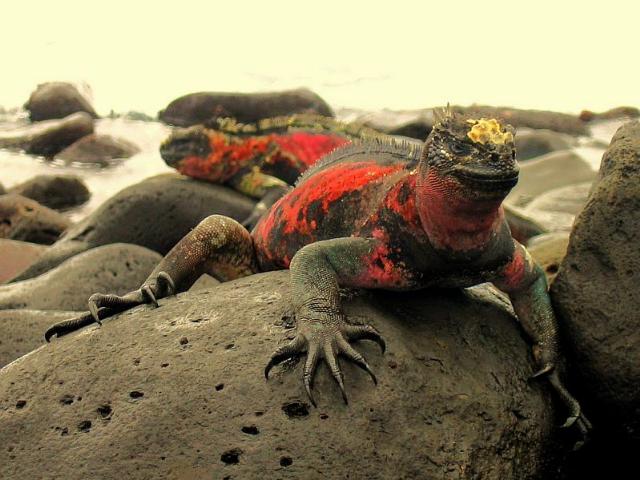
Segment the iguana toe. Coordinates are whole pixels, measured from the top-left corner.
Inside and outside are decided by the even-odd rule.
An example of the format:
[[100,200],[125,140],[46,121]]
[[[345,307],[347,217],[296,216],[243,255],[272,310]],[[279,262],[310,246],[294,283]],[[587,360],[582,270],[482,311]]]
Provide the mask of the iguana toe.
[[351,341],[355,341],[365,339],[376,342],[380,347],[383,354],[386,349],[386,344],[384,340],[376,329],[369,325],[355,325],[345,324],[342,329],[344,335]]
[[264,371],[265,377],[268,381],[270,370],[275,366],[291,358],[301,355],[304,351],[305,341],[301,335],[298,335],[290,342],[277,349],[272,355]]

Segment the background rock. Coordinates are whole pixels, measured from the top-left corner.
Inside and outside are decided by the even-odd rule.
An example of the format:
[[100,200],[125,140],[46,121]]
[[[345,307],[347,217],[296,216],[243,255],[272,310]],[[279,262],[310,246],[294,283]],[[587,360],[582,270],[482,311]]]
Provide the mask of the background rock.
[[16,194],[5,194],[0,197],[0,238],[10,239],[43,244],[53,244],[71,224],[68,218],[56,211],[43,206],[32,200]]
[[541,194],[526,205],[522,211],[524,214],[533,219],[547,231],[550,232],[560,231],[567,232],[571,230],[575,217],[583,208],[587,201],[592,185],[592,181],[570,185],[550,190]]
[[573,151],[557,151],[528,161],[521,164],[518,184],[512,190],[506,199],[506,204],[523,207],[543,193],[561,187],[595,180],[596,173],[585,159]]
[[84,137],[75,142],[57,155],[56,159],[63,160],[67,163],[85,163],[98,164],[102,166],[108,165],[110,160],[117,159],[125,159],[137,154],[140,150],[136,145],[126,140],[107,135],[99,134],[92,134]]
[[15,150],[24,150],[30,154],[52,157],[77,140],[94,132],[93,119],[87,114],[82,111],[61,119],[43,121],[37,124],[0,132],[0,148]]
[[319,409],[310,407],[301,383],[301,361],[276,370],[266,383],[262,371],[271,351],[284,340],[281,314],[288,302],[288,272],[272,272],[221,285],[210,292],[189,293],[161,301],[161,308],[140,307],[76,334],[57,340],[0,371],[0,443],[8,447],[0,448],[0,476],[17,480],[36,477],[45,462],[50,477],[72,479],[98,477],[102,479],[175,478],[299,478],[310,475],[325,478],[364,478],[525,479],[542,478],[546,466],[553,468],[553,454],[547,451],[554,422],[548,396],[539,384],[526,382],[533,368],[514,319],[498,303],[474,301],[460,292],[433,292],[417,295],[380,295],[380,302],[359,298],[346,302],[350,318],[370,320],[386,336],[388,351],[383,357],[369,341],[359,344],[378,375],[379,385],[375,388],[366,374],[347,362],[343,362],[350,405],[345,406],[324,364],[319,369],[315,384]]
[[630,118],[636,118],[640,117],[640,111],[638,108],[627,106],[620,106],[600,113],[596,113],[589,110],[584,110],[579,114],[580,119],[587,122],[599,120],[607,120],[623,118],[625,117]]
[[75,317],[79,312],[67,311],[54,311],[20,310],[0,310],[0,368],[46,343],[43,334],[51,324]]
[[640,123],[632,122],[619,128],[603,158],[599,176],[586,207],[577,218],[571,235],[567,253],[551,291],[553,301],[560,320],[572,365],[576,388],[584,401],[587,412],[595,426],[593,441],[575,461],[575,478],[623,478],[636,468],[638,451],[640,447],[640,297],[637,292],[640,281],[640,257],[637,252],[640,238]]
[[36,201],[45,206],[52,209],[62,210],[81,205],[88,201],[90,193],[82,179],[78,176],[74,175],[37,175],[29,180],[15,186],[10,189],[10,193],[18,194]]
[[97,292],[123,294],[138,288],[159,262],[162,257],[157,253],[137,245],[121,244],[113,244],[92,249],[67,260],[54,269],[38,277],[32,279],[0,286],[0,309],[10,309],[21,308],[43,310],[87,310],[87,301],[90,295]]
[[49,82],[38,85],[35,91],[31,95],[24,108],[29,111],[30,119],[34,121],[62,118],[77,112],[84,112],[88,114],[93,118],[97,118],[97,114],[89,103],[80,93],[74,85],[64,82]]
[[567,150],[578,145],[577,138],[570,135],[560,133],[549,130],[518,129],[515,141],[517,156],[518,161],[526,160],[560,150]]
[[0,284],[9,279],[14,277],[36,261],[46,248],[45,246],[33,243],[4,239],[0,239]]
[[529,110],[506,107],[500,107],[476,105],[467,107],[453,106],[452,109],[461,113],[471,114],[476,116],[492,118],[499,118],[515,127],[526,127],[534,129],[544,129],[574,135],[580,135],[589,136],[589,130],[584,122],[574,115],[556,112],[536,110]]
[[569,240],[569,233],[561,232],[563,233],[551,233],[534,237],[531,242],[526,247],[536,262],[540,265],[545,272],[548,284],[552,283],[557,275],[560,264],[565,256]]
[[313,92],[304,88],[299,89],[275,92],[257,93],[203,92],[189,94],[174,100],[163,110],[159,112],[158,116],[160,120],[168,124],[183,127],[204,123],[218,117],[233,117],[243,123],[254,122],[260,119],[296,113],[315,113],[326,116],[333,116],[332,110],[324,100]]
[[6,193],[6,190],[2,184],[0,182],[0,195],[2,195]]
[[252,210],[254,202],[245,196],[228,188],[194,180],[175,174],[166,174],[150,178],[126,188],[108,200],[84,220],[72,228],[33,265],[13,280],[23,280],[40,274],[54,267],[73,255],[94,247],[117,242],[137,244],[154,250],[164,255],[187,233],[203,219],[212,214],[219,214],[229,216],[237,220],[243,220]]

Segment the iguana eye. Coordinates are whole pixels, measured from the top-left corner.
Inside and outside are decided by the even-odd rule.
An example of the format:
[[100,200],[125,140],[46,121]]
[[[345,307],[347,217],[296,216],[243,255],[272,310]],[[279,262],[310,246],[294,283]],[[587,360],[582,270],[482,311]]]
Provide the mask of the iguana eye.
[[464,143],[458,142],[457,141],[449,144],[449,148],[452,153],[456,155],[465,155],[470,153],[471,149],[469,145]]

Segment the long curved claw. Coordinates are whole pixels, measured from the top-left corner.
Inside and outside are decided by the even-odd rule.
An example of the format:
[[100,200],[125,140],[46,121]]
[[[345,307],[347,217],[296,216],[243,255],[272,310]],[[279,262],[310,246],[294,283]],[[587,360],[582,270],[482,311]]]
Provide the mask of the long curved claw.
[[164,271],[162,271],[157,274],[156,280],[160,287],[166,294],[168,296],[175,295],[176,291],[175,283],[169,274]]
[[546,365],[541,369],[536,372],[532,375],[531,375],[530,379],[536,379],[541,377],[552,372],[555,368],[553,364],[550,364]]
[[348,340],[355,341],[364,339],[376,342],[380,347],[383,354],[386,350],[386,343],[377,330],[369,325],[351,325],[347,324],[342,328]]
[[336,352],[330,344],[325,344],[323,351],[323,356],[329,367],[332,375],[339,387],[341,391],[342,397],[345,404],[348,404],[348,400],[345,389],[344,384],[343,375],[341,370],[336,356]]
[[377,379],[374,373],[371,369],[363,355],[357,351],[346,341],[342,338],[339,338],[338,343],[338,347],[341,354],[354,363],[359,367],[367,372],[371,377],[374,384],[377,385]]
[[319,358],[319,350],[316,344],[310,344],[307,357],[303,371],[303,380],[306,392],[313,406],[317,407],[315,400],[312,393],[312,387],[313,379],[318,362]]
[[146,303],[150,303],[154,305],[158,309],[159,305],[154,293],[149,285],[145,285],[141,288],[141,292],[143,296],[146,301]]
[[272,368],[282,362],[300,354],[303,353],[303,348],[305,344],[304,338],[300,335],[298,335],[290,342],[277,349],[272,355],[264,371],[265,377],[268,381],[268,375]]
[[95,294],[91,295],[88,301],[88,307],[92,317],[94,321],[100,325],[102,325],[101,319],[99,317],[99,308],[96,301],[97,300],[96,295],[100,295],[98,294]]

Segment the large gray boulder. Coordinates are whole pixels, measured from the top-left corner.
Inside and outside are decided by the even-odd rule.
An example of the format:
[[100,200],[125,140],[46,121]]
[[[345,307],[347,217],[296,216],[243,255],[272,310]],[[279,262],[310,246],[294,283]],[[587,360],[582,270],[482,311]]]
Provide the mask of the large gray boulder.
[[59,212],[48,208],[31,199],[15,194],[0,195],[0,238],[10,239],[43,244],[53,244],[65,230],[71,226],[71,221]]
[[526,160],[560,150],[567,150],[578,145],[576,137],[566,134],[556,132],[544,129],[519,129],[515,138],[515,143],[518,161]]
[[243,123],[255,122],[259,119],[298,113],[314,113],[326,116],[333,116],[333,112],[327,103],[315,93],[305,88],[300,89],[274,92],[254,93],[212,92],[201,92],[188,94],[172,101],[165,109],[160,111],[158,115],[159,119],[168,124],[183,127],[206,123],[220,117],[232,117]]
[[85,112],[77,112],[61,119],[43,121],[35,124],[4,131],[0,131],[0,148],[12,150],[23,150],[30,154],[52,157],[79,139],[94,132],[93,118]]
[[203,219],[212,214],[226,215],[238,220],[244,220],[252,210],[254,202],[247,197],[229,188],[198,181],[175,174],[165,174],[150,178],[124,189],[109,199],[84,220],[73,227],[34,264],[13,280],[22,280],[34,277],[56,266],[71,256],[97,246],[120,242],[140,245],[158,252],[164,255],[185,235]]
[[41,310],[86,310],[89,296],[97,292],[123,294],[138,288],[162,258],[158,253],[137,245],[123,244],[113,244],[92,249],[68,259],[55,268],[36,278],[8,284],[0,285],[0,310],[21,308]]
[[24,106],[29,112],[31,121],[38,121],[62,118],[77,112],[84,112],[88,114],[93,118],[97,118],[97,114],[85,97],[83,97],[75,86],[69,83],[63,82],[49,82],[38,85]]
[[85,183],[79,176],[73,175],[54,175],[38,175],[20,184],[16,185],[10,189],[10,193],[15,193],[34,200],[47,207],[58,210],[63,210],[84,204],[90,198],[90,193]]
[[325,365],[320,367],[314,383],[319,409],[311,407],[301,384],[301,362],[292,362],[274,372],[267,383],[262,372],[270,354],[291,332],[282,314],[289,302],[288,272],[270,272],[161,301],[161,308],[140,307],[67,337],[63,337],[0,370],[0,445],[0,476],[16,480],[36,478],[45,464],[48,477],[69,479],[224,478],[352,478],[533,479],[556,467],[550,448],[554,417],[547,388],[526,380],[534,368],[516,322],[503,305],[493,299],[481,301],[457,291],[399,295],[382,294],[346,300],[346,311],[353,321],[367,320],[382,331],[389,350],[383,357],[376,346],[364,341],[359,345],[379,377],[378,387],[373,386],[368,375],[346,361],[342,362],[350,404],[346,407]]
[[614,429],[613,439],[633,439],[640,448],[640,270],[640,123],[636,121],[622,126],[617,132],[603,158],[598,179],[594,186],[587,205],[577,218],[571,235],[567,252],[551,290],[553,300],[569,346],[574,369],[578,374],[579,384],[595,424],[602,430]]

